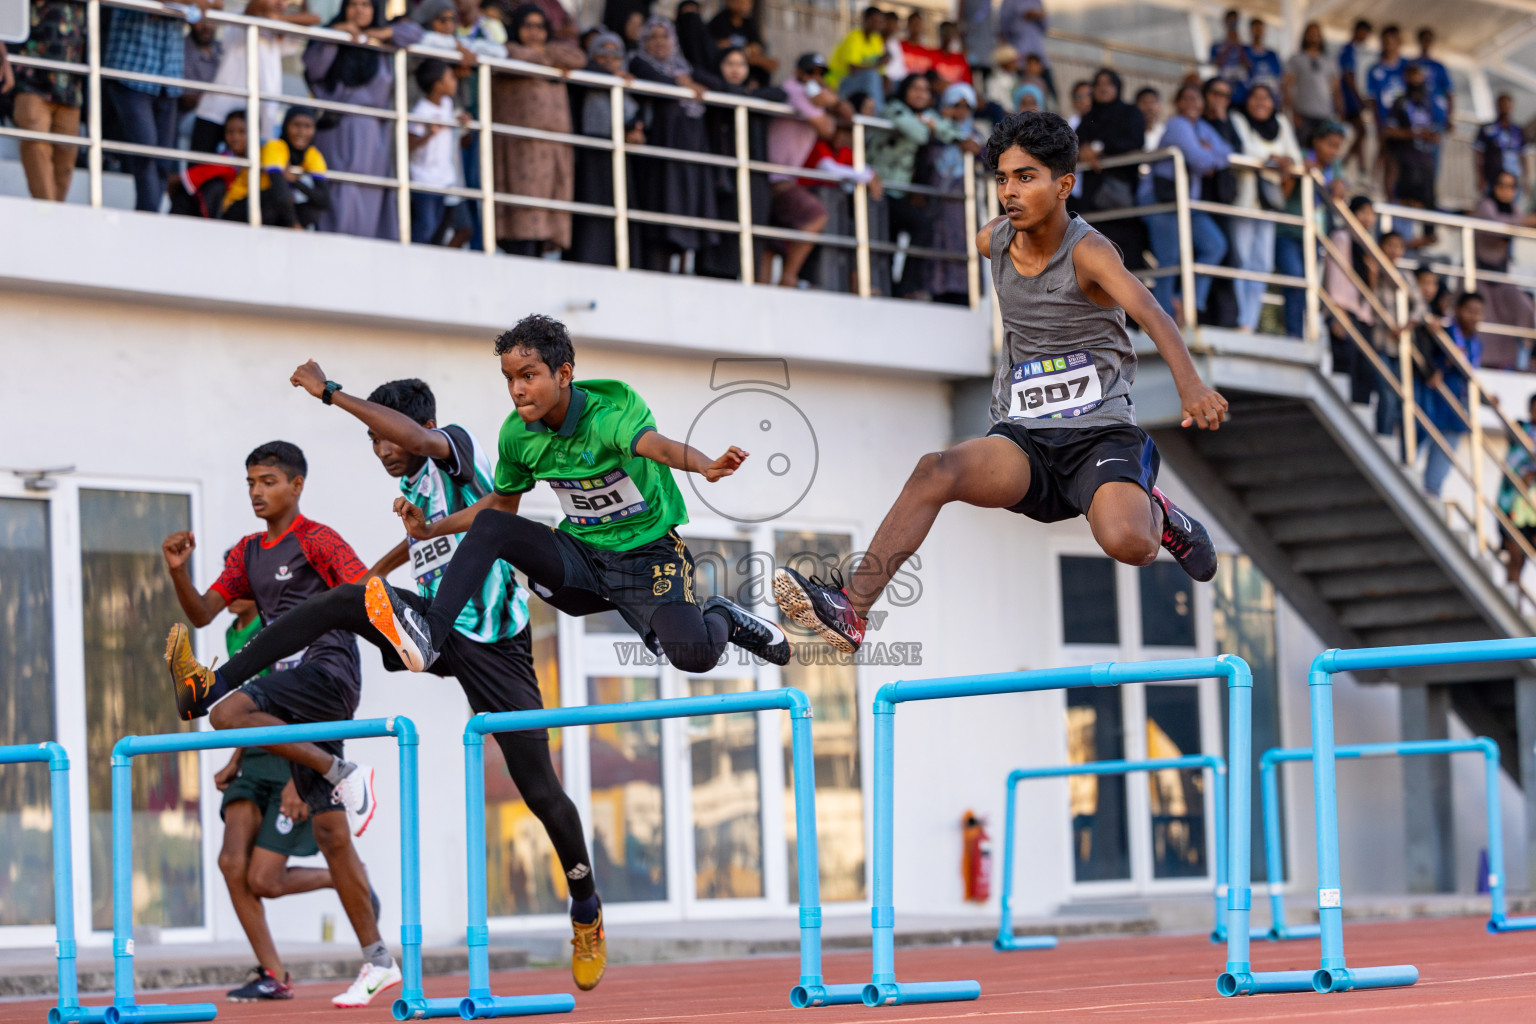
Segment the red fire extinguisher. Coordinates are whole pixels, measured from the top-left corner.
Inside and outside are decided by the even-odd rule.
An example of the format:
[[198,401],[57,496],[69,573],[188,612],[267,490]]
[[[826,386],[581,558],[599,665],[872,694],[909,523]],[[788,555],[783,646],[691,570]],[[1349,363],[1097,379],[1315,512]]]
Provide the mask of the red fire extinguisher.
[[962,875],[965,901],[986,903],[990,895],[991,857],[990,840],[984,826],[984,820],[975,815],[973,811],[967,809],[962,816],[963,843]]

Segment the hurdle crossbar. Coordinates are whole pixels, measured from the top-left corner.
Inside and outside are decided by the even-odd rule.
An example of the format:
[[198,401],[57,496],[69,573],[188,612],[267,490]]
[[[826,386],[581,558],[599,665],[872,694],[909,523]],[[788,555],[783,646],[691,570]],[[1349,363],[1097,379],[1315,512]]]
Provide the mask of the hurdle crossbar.
[[[1020,782],[1033,779],[1081,776],[1109,776],[1166,770],[1205,769],[1211,772],[1214,815],[1214,922],[1210,940],[1217,943],[1224,942],[1226,937],[1225,904],[1227,886],[1226,839],[1226,761],[1216,754],[1197,754],[1170,758],[1138,760],[1112,760],[1064,765],[1016,769],[1009,774],[1006,787],[1004,847],[999,930],[992,946],[999,952],[1056,948],[1057,938],[1053,935],[1018,936],[1014,934],[1011,903],[1014,883],[1017,790]],[[1260,932],[1250,937],[1263,937],[1268,933]]]
[[863,985],[826,985],[822,976],[821,916],[810,703],[801,690],[787,686],[780,689],[562,708],[479,714],[471,718],[464,732],[467,816],[469,993],[465,998],[426,999],[404,1006],[397,1000],[394,1012],[396,1020],[424,1017],[459,1016],[468,1020],[570,1011],[575,1003],[568,994],[496,997],[490,989],[487,942],[486,836],[483,749],[485,736],[504,732],[777,710],[790,712],[799,894],[800,978],[789,994],[791,1005],[797,1008],[860,1002]]
[[417,756],[418,736],[413,721],[400,715],[387,718],[124,737],[114,746],[111,759],[112,801],[114,999],[102,1018],[106,1024],[172,1024],[213,1020],[218,1007],[211,1003],[171,1004],[136,1004],[133,967],[132,770],[133,758],[140,755],[305,742],[318,742],[390,736],[396,739],[399,753],[402,891],[401,922],[403,998],[420,998],[422,981],[419,866],[419,806]]
[[[1500,753],[1497,744],[1487,736],[1463,740],[1433,740],[1339,746],[1334,749],[1335,760],[1479,753],[1483,755],[1489,868],[1487,879],[1490,896],[1490,916],[1486,926],[1490,934],[1536,930],[1536,916],[1508,917],[1507,910],[1499,793]],[[1268,937],[1277,941],[1320,937],[1320,925],[1313,924],[1289,925],[1285,920],[1281,846],[1281,809],[1278,798],[1277,771],[1281,763],[1311,760],[1311,748],[1271,748],[1261,757],[1261,788],[1272,922]]]

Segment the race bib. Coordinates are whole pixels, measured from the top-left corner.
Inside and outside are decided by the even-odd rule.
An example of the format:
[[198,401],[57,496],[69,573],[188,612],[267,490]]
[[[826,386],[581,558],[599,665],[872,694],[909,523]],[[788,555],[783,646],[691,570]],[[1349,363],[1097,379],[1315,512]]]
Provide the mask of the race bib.
[[1066,418],[1079,416],[1097,407],[1103,400],[1101,383],[1091,356],[1087,351],[1079,350],[1064,355],[1016,364],[1011,370],[1011,399],[1008,416],[1012,419]]
[[648,506],[632,479],[622,470],[615,470],[601,477],[577,480],[564,480],[552,479],[548,481],[558,498],[567,520],[574,525],[593,525],[639,514],[648,510]]
[[[458,545],[458,536],[451,534],[422,541],[412,539],[409,543],[412,573],[420,587],[428,587],[444,573]],[[429,524],[445,517],[445,513],[440,512],[429,518]]]

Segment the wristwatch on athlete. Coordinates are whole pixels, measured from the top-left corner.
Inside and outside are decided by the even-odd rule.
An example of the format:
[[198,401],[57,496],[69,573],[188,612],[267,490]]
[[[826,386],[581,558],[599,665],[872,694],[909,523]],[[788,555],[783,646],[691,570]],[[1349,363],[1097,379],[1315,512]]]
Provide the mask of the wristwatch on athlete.
[[333,402],[333,397],[335,393],[343,390],[343,386],[335,381],[327,380],[320,398],[323,404],[330,406]]

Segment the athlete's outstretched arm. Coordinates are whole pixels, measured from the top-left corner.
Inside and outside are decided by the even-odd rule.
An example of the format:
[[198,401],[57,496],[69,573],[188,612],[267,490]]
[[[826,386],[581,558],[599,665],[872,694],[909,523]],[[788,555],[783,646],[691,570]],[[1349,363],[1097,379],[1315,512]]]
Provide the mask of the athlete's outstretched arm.
[[191,579],[188,564],[192,553],[196,546],[194,534],[190,531],[179,531],[168,536],[162,544],[162,551],[180,604],[190,623],[195,627],[202,627],[211,622],[226,605],[225,597],[216,589],[211,589],[205,593],[199,593]]
[[[332,405],[344,410],[363,422],[374,436],[392,443],[412,454],[437,459],[452,458],[451,442],[442,433],[421,425],[396,410],[338,391],[333,394]],[[313,359],[297,368],[290,378],[290,383],[305,390],[316,398],[322,398],[327,378],[324,372]]]
[[467,532],[480,511],[488,508],[513,514],[518,512],[522,494],[504,495],[493,491],[472,505],[453,514],[429,524],[423,511],[403,497],[396,497],[393,508],[402,520],[408,536],[418,540]]
[[1119,253],[1107,239],[1090,235],[1077,245],[1073,254],[1079,287],[1093,300],[1096,292],[1104,294],[1113,303],[1122,306],[1128,315],[1144,327],[1171,371],[1181,402],[1183,428],[1196,424],[1203,429],[1217,430],[1228,409],[1228,401],[1201,380],[1177,326],[1138,278],[1126,269]]
[[648,430],[635,441],[634,450],[636,454],[681,471],[698,473],[711,483],[732,474],[750,454],[736,446],[730,446],[724,454],[717,459],[711,460],[704,453],[684,443],[666,437],[655,430]]

